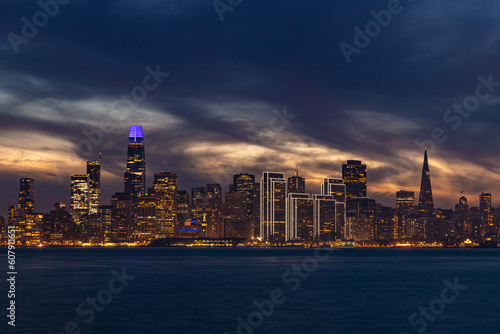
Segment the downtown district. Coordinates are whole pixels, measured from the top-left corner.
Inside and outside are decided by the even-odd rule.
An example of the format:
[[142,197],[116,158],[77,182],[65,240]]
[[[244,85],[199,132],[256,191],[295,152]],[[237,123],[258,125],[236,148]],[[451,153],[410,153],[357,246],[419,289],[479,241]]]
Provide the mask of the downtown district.
[[462,196],[453,210],[434,208],[427,152],[424,153],[420,194],[416,206],[414,192],[402,190],[395,193],[396,208],[386,207],[366,196],[366,167],[361,161],[349,160],[342,166],[342,178],[324,178],[319,193],[310,195],[305,192],[305,180],[297,172],[287,179],[281,172],[263,172],[260,182],[255,182],[255,176],[247,173],[235,174],[228,192],[223,194],[221,185],[214,183],[191,189],[191,193],[177,188],[177,174],[170,172],[155,173],[153,187],[146,188],[146,162],[144,136],[142,126],[131,126],[129,134],[124,189],[111,197],[109,205],[101,205],[100,185],[101,158],[87,162],[87,173],[71,174],[71,194],[69,211],[64,203],[57,202],[49,213],[36,213],[34,178],[21,178],[18,206],[9,206],[7,222],[0,216],[1,245],[6,245],[14,229],[17,246],[137,246],[142,245],[165,246],[297,246],[308,247],[327,244],[332,246],[461,247],[497,247],[500,221],[500,208],[492,208],[490,193],[479,193],[479,207],[469,207],[466,198]]

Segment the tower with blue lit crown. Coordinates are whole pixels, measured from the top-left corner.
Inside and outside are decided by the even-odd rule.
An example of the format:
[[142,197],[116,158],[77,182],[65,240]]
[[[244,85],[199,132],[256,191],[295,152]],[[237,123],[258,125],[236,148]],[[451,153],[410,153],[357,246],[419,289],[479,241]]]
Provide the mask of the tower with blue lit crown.
[[131,126],[129,134],[127,156],[127,162],[124,177],[124,192],[136,198],[140,195],[144,195],[146,187],[146,166],[145,157],[144,138],[142,126]]

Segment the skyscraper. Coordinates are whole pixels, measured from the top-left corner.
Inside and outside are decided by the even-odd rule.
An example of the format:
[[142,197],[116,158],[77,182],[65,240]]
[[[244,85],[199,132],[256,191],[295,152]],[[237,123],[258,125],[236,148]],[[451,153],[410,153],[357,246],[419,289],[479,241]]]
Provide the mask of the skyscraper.
[[193,218],[200,227],[201,237],[208,237],[212,238],[223,237],[224,232],[222,218],[222,212],[223,208],[222,201],[222,190],[220,184],[208,184],[204,187],[192,188],[192,193],[191,197],[192,203],[192,212]]
[[421,219],[423,228],[424,229],[422,237],[427,237],[432,234],[432,230],[431,226],[434,215],[434,209],[429,168],[427,155],[427,151],[425,149],[424,158],[422,172],[421,185],[419,198],[418,215],[419,219]]
[[314,201],[309,194],[301,193],[289,193],[287,197],[286,206],[286,226],[285,231],[286,241],[290,240],[313,241],[315,229],[314,228],[314,218],[313,207]]
[[409,219],[412,214],[414,214],[415,206],[415,196],[413,191],[400,190],[396,192],[396,221],[394,235],[396,239],[402,239],[406,237],[410,236],[410,232]]
[[462,196],[459,200],[459,203],[455,205],[454,219],[457,232],[460,236],[471,236],[472,230],[469,218],[469,208],[466,196]]
[[177,223],[177,175],[170,172],[162,172],[154,175],[154,191],[156,199],[156,217],[159,237],[173,237],[174,233],[174,229]]
[[98,208],[101,203],[100,181],[101,155],[98,160],[87,161],[87,170],[89,185],[89,214],[98,214]]
[[287,188],[287,183],[283,173],[269,172],[263,172],[260,184],[260,237],[262,241],[281,242],[285,241],[286,208]]
[[331,196],[335,201],[335,208],[336,220],[335,224],[336,230],[335,229],[336,238],[346,238],[347,234],[346,227],[346,186],[342,178],[324,178],[321,187],[321,195],[326,195]]
[[136,198],[137,196],[145,194],[146,186],[146,170],[145,155],[144,138],[142,126],[131,126],[129,134],[126,170],[124,174],[124,192]]
[[71,214],[75,221],[77,225],[81,224],[84,218],[89,212],[89,179],[88,174],[71,174],[71,190],[70,188],[71,195]]
[[35,209],[34,205],[35,205],[34,181],[33,178],[20,178],[20,190],[18,204],[19,209],[22,214],[30,214],[34,213]]
[[342,165],[342,174],[344,182],[346,186],[346,198],[366,197],[366,185],[367,181],[366,174],[366,165],[362,164],[362,162],[357,160],[348,160],[347,163]]
[[491,210],[491,193],[486,193],[482,192],[479,196],[479,205],[481,212],[481,216],[480,237],[484,237],[487,232],[493,232],[493,221],[491,215],[490,216]]
[[245,192],[246,214],[246,219],[250,221],[252,219],[253,211],[253,193],[252,189],[255,182],[255,176],[251,174],[245,173],[241,173],[233,176],[233,192]]
[[295,175],[291,177],[288,178],[288,184],[287,188],[288,193],[305,193],[305,180],[304,178],[299,176],[298,173],[298,168],[296,168],[295,171]]

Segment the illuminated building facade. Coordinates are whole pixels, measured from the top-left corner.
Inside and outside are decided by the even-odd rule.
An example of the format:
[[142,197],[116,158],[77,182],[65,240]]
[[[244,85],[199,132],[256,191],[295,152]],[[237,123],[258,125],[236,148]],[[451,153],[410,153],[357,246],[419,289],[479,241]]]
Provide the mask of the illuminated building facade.
[[26,214],[35,213],[35,199],[34,178],[20,178],[20,190],[19,195],[18,206],[21,211],[21,213]]
[[87,170],[89,186],[89,214],[93,215],[98,213],[98,208],[101,203],[101,194],[100,187],[101,183],[100,179],[101,165],[101,157],[99,156],[99,160],[87,161]]
[[156,196],[150,194],[148,195],[139,196],[137,200],[136,223],[136,234],[139,240],[150,240],[156,237],[157,233],[156,205]]
[[262,241],[269,242],[284,242],[286,237],[285,234],[286,214],[287,183],[283,173],[273,172],[263,172],[260,184],[260,237]]
[[248,216],[248,193],[241,191],[231,191],[225,193],[224,210],[224,216],[226,224],[226,236],[246,238],[251,238],[252,235],[251,230],[251,217]]
[[124,174],[124,192],[130,195],[134,198],[136,198],[140,195],[144,195],[146,188],[146,169],[145,152],[143,131],[141,126],[131,126],[130,129],[128,142],[127,159],[126,170]]
[[252,207],[253,209],[251,223],[251,237],[252,239],[256,239],[261,236],[260,235],[260,183],[254,183],[253,187],[252,188]]
[[481,219],[480,234],[479,232],[480,237],[484,237],[488,233],[495,233],[493,225],[493,221],[491,211],[491,193],[486,193],[482,192],[479,196],[479,205],[481,212]]
[[396,210],[390,207],[386,207],[381,205],[377,205],[375,229],[374,232],[374,238],[380,240],[391,240],[396,239],[396,223],[395,219],[396,215]]
[[246,220],[251,220],[253,215],[253,187],[255,183],[255,176],[251,174],[245,173],[240,173],[233,176],[233,191],[238,192],[244,192],[246,196],[245,204],[246,208]]
[[298,173],[298,167],[297,169],[296,167],[294,176],[288,178],[287,191],[289,193],[305,193],[305,180],[304,178],[299,176]]
[[107,242],[111,241],[112,229],[112,216],[113,206],[111,205],[100,205],[98,208],[98,214],[100,218],[101,229],[103,236],[103,242]]
[[313,194],[312,197],[314,201],[314,210],[313,215],[314,227],[313,231],[315,239],[326,241],[334,240],[339,237],[337,235],[336,202],[332,195],[327,195]]
[[405,190],[401,190],[396,192],[396,213],[394,231],[394,235],[395,239],[403,239],[410,236],[409,229],[409,220],[411,216],[415,214],[415,197],[414,192]]
[[348,228],[346,233],[348,239],[353,239],[357,241],[374,239],[375,235],[376,204],[374,199],[366,198],[351,198],[347,203]]
[[134,210],[135,212],[134,199],[129,194],[125,193],[117,193],[111,197],[111,224],[110,228],[111,232],[110,239],[114,242],[123,242],[129,240],[132,235],[133,228],[132,223],[133,225]]
[[347,163],[342,165],[342,175],[344,183],[346,186],[346,198],[366,197],[366,185],[367,181],[366,172],[366,165],[362,164],[362,162],[357,160],[348,160]]
[[457,232],[459,235],[471,237],[472,233],[472,228],[470,223],[469,214],[469,208],[466,196],[462,196],[459,200],[459,203],[455,205],[454,219]]
[[191,216],[190,197],[189,193],[185,190],[181,190],[177,192],[177,214],[178,218],[177,220],[179,223],[188,220]]
[[72,174],[71,177],[71,214],[77,225],[82,224],[89,213],[89,179],[88,174]]
[[321,195],[327,195],[332,196],[335,201],[336,209],[336,238],[343,239],[347,238],[347,229],[348,227],[346,223],[346,186],[342,178],[324,178],[321,187]]
[[157,231],[157,235],[160,237],[173,237],[174,233],[174,228],[177,224],[177,174],[170,172],[162,172],[154,175],[154,195],[156,198],[156,209]]
[[193,220],[195,220],[202,237],[216,238],[224,236],[224,229],[222,217],[223,206],[222,201],[222,190],[220,184],[208,184],[204,187],[192,188],[192,193],[191,197],[192,203],[192,212]]
[[308,194],[300,193],[287,193],[286,210],[286,215],[285,238],[286,241],[290,240],[313,241],[314,237],[314,217],[313,208],[314,201]]

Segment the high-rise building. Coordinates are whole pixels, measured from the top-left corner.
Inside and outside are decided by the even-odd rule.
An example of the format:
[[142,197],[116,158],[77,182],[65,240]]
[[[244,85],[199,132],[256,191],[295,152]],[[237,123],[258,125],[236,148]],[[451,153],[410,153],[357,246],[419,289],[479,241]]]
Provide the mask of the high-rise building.
[[480,234],[483,238],[488,232],[494,233],[493,222],[493,218],[491,214],[491,193],[486,193],[482,192],[479,196],[479,205],[481,212],[481,225]]
[[396,210],[390,207],[386,207],[381,205],[382,204],[377,204],[376,221],[375,223],[374,238],[380,240],[388,240],[397,239],[396,234],[397,229],[396,222]]
[[362,164],[362,162],[357,160],[348,160],[347,163],[342,165],[342,174],[344,182],[346,186],[346,196],[349,200],[349,198],[362,197],[366,197],[366,185],[367,181],[366,172],[366,165]]
[[248,215],[248,196],[246,192],[240,191],[230,191],[225,193],[224,212],[226,236],[230,235],[243,238],[251,238],[252,236],[251,227],[252,229],[251,219]]
[[313,241],[314,237],[314,201],[309,194],[301,193],[289,193],[287,197],[286,206],[286,214],[285,237],[286,241],[290,240]]
[[314,212],[313,216],[314,220],[314,237],[320,240],[325,241],[335,240],[337,233],[336,205],[336,202],[332,195],[326,195],[314,194],[312,195],[314,202]]
[[135,208],[134,205],[134,200],[131,195],[124,193],[117,193],[111,197],[111,225],[110,227],[111,233],[110,237],[112,241],[121,242],[129,240],[132,235],[133,228],[133,220]]
[[179,224],[189,219],[191,211],[190,204],[190,198],[189,193],[185,190],[181,190],[177,192],[177,206],[178,224]]
[[252,188],[252,207],[253,213],[252,211],[251,226],[251,238],[256,238],[260,236],[260,212],[261,214],[260,207],[260,183],[254,183],[253,187]]
[[18,207],[22,214],[29,214],[34,213],[35,209],[35,201],[34,178],[20,178],[20,191],[19,196]]
[[174,233],[174,229],[177,224],[177,174],[170,172],[162,172],[154,175],[154,192],[156,199],[156,217],[159,237],[173,237]]
[[468,237],[472,235],[472,229],[469,218],[469,208],[466,197],[463,196],[459,199],[459,203],[455,205],[455,210],[454,215],[455,225],[457,232],[459,236]]
[[335,237],[339,239],[343,239],[347,237],[346,224],[346,186],[342,178],[324,178],[321,187],[321,195],[327,195],[332,196],[335,201],[336,223],[335,222],[336,229],[336,233]]
[[191,197],[192,205],[192,212],[193,218],[200,229],[201,236],[203,237],[216,238],[224,236],[224,228],[222,218],[223,205],[222,202],[222,190],[220,184],[208,184],[204,187],[192,188],[192,193]]
[[357,240],[372,240],[375,236],[376,206],[375,199],[366,198],[351,198],[347,203],[348,221],[346,229],[346,238]]
[[130,195],[134,198],[136,198],[140,195],[145,194],[146,186],[146,168],[145,155],[144,138],[142,126],[131,126],[129,134],[127,156],[127,161],[126,170],[124,174],[124,192]]
[[102,238],[103,242],[107,242],[110,241],[112,221],[112,213],[113,209],[112,205],[100,205],[98,208],[98,213],[100,220],[101,228],[103,235],[102,234],[103,240]]
[[305,193],[305,180],[304,178],[299,176],[298,173],[298,167],[297,169],[296,167],[294,176],[288,178],[288,182],[287,191],[289,193]]
[[255,182],[255,176],[251,174],[245,173],[241,173],[233,176],[233,192],[244,192],[246,195],[245,205],[246,209],[246,219],[250,221],[252,219],[253,211],[253,186]]
[[285,242],[286,211],[287,183],[283,173],[271,172],[263,172],[260,184],[260,237],[262,241],[269,242]]
[[79,225],[84,222],[85,217],[89,214],[89,177],[87,173],[83,174],[71,174],[71,199],[70,203],[71,210],[71,214],[77,225]]
[[432,192],[431,185],[429,165],[428,164],[427,152],[425,149],[421,181],[418,210],[418,216],[424,229],[423,233],[420,237],[424,238],[432,236],[433,232],[432,226],[434,215],[434,209]]
[[137,236],[140,240],[150,240],[154,239],[157,235],[156,203],[156,196],[154,194],[150,194],[139,196],[137,200],[136,219],[136,228],[135,228]]
[[98,214],[98,208],[101,203],[100,181],[101,159],[100,155],[98,160],[87,161],[87,171],[89,183],[89,214]]
[[401,190],[396,192],[396,211],[395,222],[394,235],[395,239],[403,239],[410,236],[409,226],[410,218],[415,212],[415,197],[414,192],[405,190]]
[[339,178],[324,178],[321,187],[321,195],[332,195],[336,202],[345,203],[346,201],[346,186],[344,183],[343,179]]

